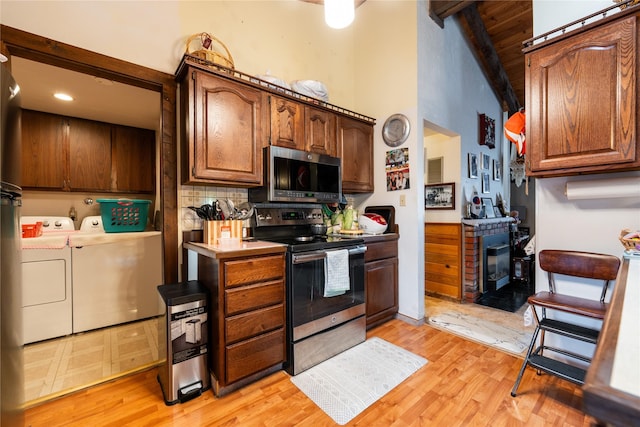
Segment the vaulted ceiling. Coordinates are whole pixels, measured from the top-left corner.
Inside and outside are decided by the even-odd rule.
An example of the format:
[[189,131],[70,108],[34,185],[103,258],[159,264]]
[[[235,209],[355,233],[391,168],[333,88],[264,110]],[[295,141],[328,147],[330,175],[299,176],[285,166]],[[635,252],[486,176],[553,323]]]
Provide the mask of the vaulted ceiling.
[[522,42],[533,37],[532,0],[487,0],[481,1],[459,0],[431,0],[429,4],[429,16],[442,27],[447,24],[446,18],[450,16],[459,20],[480,64],[496,95],[501,102],[504,111],[509,111],[509,116],[525,105],[525,86],[524,82],[525,66],[524,55],[522,51]]
[[[522,52],[522,42],[533,37],[532,0],[430,0],[428,4],[430,17],[442,28],[448,22],[445,18],[458,19],[475,54],[503,109],[511,115],[525,105],[524,75],[525,71],[524,56]],[[302,0],[310,3],[323,4],[324,0]],[[355,0],[356,8],[367,0]]]

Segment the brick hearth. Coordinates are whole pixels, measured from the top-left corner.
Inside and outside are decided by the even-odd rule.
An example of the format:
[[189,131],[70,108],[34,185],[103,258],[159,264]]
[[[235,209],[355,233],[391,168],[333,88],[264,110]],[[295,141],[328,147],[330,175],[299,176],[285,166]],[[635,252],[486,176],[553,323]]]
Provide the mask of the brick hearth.
[[496,234],[508,233],[510,228],[510,224],[515,219],[508,217],[504,218],[472,220],[462,219],[463,229],[463,257],[464,261],[463,266],[463,297],[464,301],[474,303],[480,298],[481,294],[480,290],[482,278],[480,275],[480,268],[482,261],[482,256],[481,237]]

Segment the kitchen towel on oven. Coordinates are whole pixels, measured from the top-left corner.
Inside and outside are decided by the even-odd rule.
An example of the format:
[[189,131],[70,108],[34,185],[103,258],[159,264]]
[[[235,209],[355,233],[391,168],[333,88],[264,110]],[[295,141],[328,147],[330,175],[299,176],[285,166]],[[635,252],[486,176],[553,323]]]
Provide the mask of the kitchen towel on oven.
[[324,297],[331,297],[341,295],[350,289],[349,266],[349,252],[346,248],[341,250],[327,251],[325,261],[325,272]]

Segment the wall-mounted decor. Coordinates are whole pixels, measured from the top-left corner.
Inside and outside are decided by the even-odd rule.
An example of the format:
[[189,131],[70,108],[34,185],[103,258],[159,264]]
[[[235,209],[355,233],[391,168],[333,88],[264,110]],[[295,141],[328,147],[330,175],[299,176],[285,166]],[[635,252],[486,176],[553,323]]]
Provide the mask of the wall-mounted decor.
[[501,181],[501,162],[497,161],[498,160],[493,160],[493,180],[496,181]]
[[436,209],[451,210],[455,209],[455,183],[443,183],[441,184],[425,185],[425,209]]
[[410,132],[410,123],[408,117],[402,114],[392,114],[385,122],[382,128],[382,136],[385,143],[386,144],[391,147],[397,147],[407,140]]
[[468,156],[468,174],[469,178],[477,178],[478,176],[478,159],[476,155],[477,154],[469,153]]
[[485,145],[492,149],[495,148],[495,120],[491,118],[484,114],[479,114],[479,145]]
[[482,200],[482,204],[484,212],[486,218],[493,218],[497,217],[495,215],[493,203],[491,198],[487,197],[483,197]]
[[482,170],[490,170],[491,160],[490,155],[486,154],[481,154],[482,158],[481,165]]
[[490,191],[490,178],[489,173],[485,172],[483,172],[482,175],[482,193],[489,193]]
[[387,191],[392,191],[408,189],[410,188],[410,184],[409,180],[410,176],[408,148],[386,151],[385,167],[387,180]]

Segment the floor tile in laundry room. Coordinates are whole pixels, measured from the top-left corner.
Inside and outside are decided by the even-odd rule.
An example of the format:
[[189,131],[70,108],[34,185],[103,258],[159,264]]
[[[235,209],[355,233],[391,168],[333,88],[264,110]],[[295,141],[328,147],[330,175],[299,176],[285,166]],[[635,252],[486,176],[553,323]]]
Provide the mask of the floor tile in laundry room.
[[28,402],[46,399],[107,380],[119,375],[159,363],[158,356],[158,324],[163,318],[159,317],[87,332],[27,345],[24,352],[25,370],[25,401]]
[[117,330],[111,330],[112,345],[111,348],[111,369],[112,373],[127,371],[135,368],[135,367],[152,363],[158,359],[157,327],[153,328],[154,322],[146,322],[142,323],[138,322],[123,327]]

